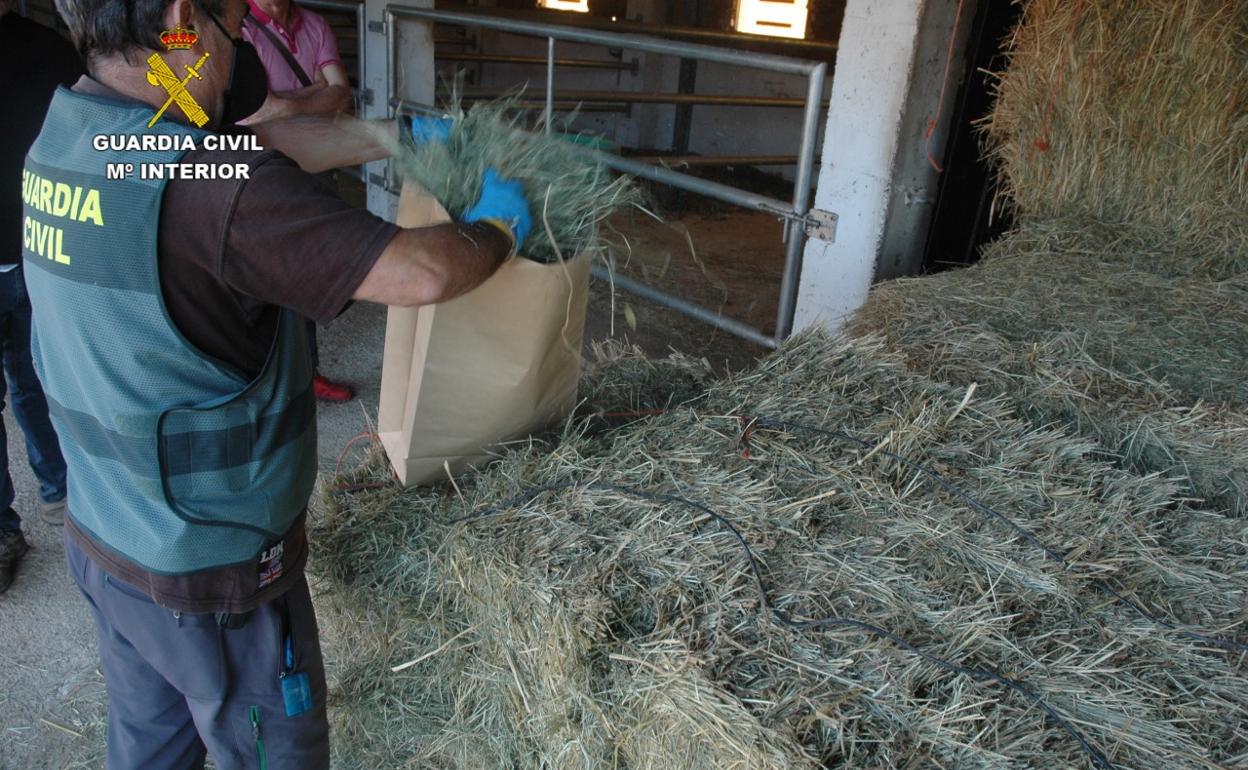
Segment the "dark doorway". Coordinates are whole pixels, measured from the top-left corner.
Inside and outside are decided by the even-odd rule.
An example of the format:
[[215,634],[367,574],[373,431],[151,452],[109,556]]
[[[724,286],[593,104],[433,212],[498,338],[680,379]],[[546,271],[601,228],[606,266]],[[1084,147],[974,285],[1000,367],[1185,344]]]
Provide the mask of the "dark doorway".
[[1021,17],[1021,6],[1009,0],[980,0],[966,52],[966,74],[955,104],[953,130],[943,163],[946,172],[941,176],[932,222],[925,247],[923,269],[929,273],[978,261],[982,247],[1003,233],[1012,224],[1001,210],[992,211],[996,187],[996,172],[991,163],[982,157],[980,135],[974,124],[988,114],[992,106],[991,78],[987,73],[1001,71],[1007,62],[1002,48],[1010,32]]

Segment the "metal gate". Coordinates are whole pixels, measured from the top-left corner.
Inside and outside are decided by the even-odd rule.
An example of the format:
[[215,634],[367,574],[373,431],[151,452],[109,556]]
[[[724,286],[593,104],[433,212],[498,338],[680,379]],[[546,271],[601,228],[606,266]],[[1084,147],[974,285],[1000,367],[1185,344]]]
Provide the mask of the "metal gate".
[[[386,101],[389,113],[437,113],[432,107],[398,99],[397,60],[398,19],[410,19],[431,25],[437,22],[541,38],[547,41],[545,106],[546,130],[550,131],[555,101],[556,42],[561,40],[666,55],[805,76],[807,83],[792,199],[785,201],[599,150],[581,147],[576,150],[594,154],[603,165],[638,177],[746,208],[776,215],[784,221],[785,254],[775,332],[769,333],[626,276],[610,275],[603,267],[594,267],[594,276],[607,279],[623,289],[765,347],[776,348],[792,330],[804,246],[808,235],[833,241],[837,217],[829,212],[811,211],[810,201],[818,125],[827,70],[827,63],[696,43],[465,13],[419,8],[394,4],[385,7],[382,24],[370,23],[369,30],[384,33],[386,41]],[[303,0],[310,7],[339,6],[332,0]],[[628,101],[628,92],[619,92],[619,100]],[[386,188],[393,192],[391,181]]]

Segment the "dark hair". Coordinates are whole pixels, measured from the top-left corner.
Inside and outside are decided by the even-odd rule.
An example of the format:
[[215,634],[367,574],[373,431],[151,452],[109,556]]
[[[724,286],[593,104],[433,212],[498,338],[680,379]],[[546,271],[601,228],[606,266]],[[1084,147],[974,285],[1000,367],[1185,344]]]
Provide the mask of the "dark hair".
[[[94,58],[122,53],[130,61],[130,54],[139,50],[162,50],[160,35],[165,28],[164,15],[172,0],[55,0],[55,5],[66,23],[83,60],[89,62]],[[224,0],[195,0],[197,6],[218,16],[222,15]]]

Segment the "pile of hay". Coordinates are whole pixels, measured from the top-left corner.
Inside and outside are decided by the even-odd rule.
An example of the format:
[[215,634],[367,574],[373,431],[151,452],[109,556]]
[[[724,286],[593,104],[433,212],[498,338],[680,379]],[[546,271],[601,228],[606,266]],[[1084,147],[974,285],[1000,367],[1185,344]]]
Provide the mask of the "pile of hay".
[[1150,253],[1162,246],[1167,272],[1191,271],[1221,279],[1248,265],[1248,7],[1238,0],[1030,0],[1011,42],[1010,64],[999,80],[998,99],[987,123],[990,153],[999,161],[1007,191],[1024,221],[1097,223],[1121,237],[1146,244],[1139,261],[1145,270],[1157,267]]
[[[519,770],[794,768],[1211,768],[1248,767],[1248,459],[1246,301],[1248,16],[1240,2],[1031,0],[989,129],[1022,223],[977,269],[879,289],[857,323],[857,338],[801,337],[752,371],[711,385],[690,361],[669,369],[617,354],[591,380],[589,417],[569,423],[561,438],[512,449],[500,462],[441,491],[382,490],[335,496],[313,526],[317,571],[339,609],[342,657],[334,697],[337,760],[342,767],[512,768]],[[386,479],[380,460],[359,472]]]
[[879,334],[917,370],[962,388],[975,383],[986,393],[1008,393],[1035,425],[1059,424],[1096,440],[1111,459],[1140,474],[1158,473],[1185,481],[1189,493],[1219,511],[1248,514],[1248,319],[1248,275],[1226,280],[1183,279],[1127,268],[1113,248],[1086,242],[1088,233],[1026,226],[989,247],[982,263],[971,268],[923,278],[899,280],[877,287],[850,327],[854,333]]
[[516,97],[479,103],[466,110],[456,98],[447,107],[454,124],[446,141],[428,141],[412,146],[405,143],[392,148],[399,177],[417,182],[435,196],[453,217],[458,219],[479,200],[485,171],[493,167],[505,178],[522,182],[535,225],[525,248],[525,257],[541,262],[554,262],[580,254],[603,256],[608,245],[606,221],[615,213],[641,205],[642,192],[631,177],[617,175],[597,162],[593,155],[577,147],[572,138],[562,132],[544,133],[531,129],[531,114],[515,109]]
[[[340,767],[585,768],[1047,767],[1204,768],[1248,763],[1248,681],[1241,651],[1222,649],[1195,634],[1244,637],[1248,617],[1248,522],[1194,507],[1165,478],[1133,476],[1099,460],[1093,443],[1021,421],[1007,398],[984,399],[910,372],[878,342],[809,336],[794,341],[754,371],[714,385],[697,401],[602,432],[596,420],[574,423],[557,444],[524,447],[446,492],[392,489],[335,497],[313,528],[318,574],[353,620],[332,624],[350,630],[333,702]],[[1029,537],[896,457],[919,461],[1030,531]],[[1167,629],[1105,593],[1101,584],[1189,633]],[[830,617],[867,623],[796,629],[787,621]],[[741,415],[763,415],[742,443]],[[1053,561],[1031,538],[1044,542],[1066,561]],[[781,423],[844,431],[839,437]]]
[[883,335],[913,368],[963,388],[975,383],[990,394],[1009,394],[1034,425],[1059,424],[1098,441],[1108,456],[1134,472],[1180,479],[1189,493],[1220,513],[1248,514],[1248,278],[1248,17],[1244,2],[1150,0],[1031,0],[1013,37],[1009,68],[1000,78],[998,100],[986,125],[990,154],[999,161],[1005,190],[1020,217],[1019,228],[988,248],[982,263],[971,269],[879,286],[853,323],[854,333]]

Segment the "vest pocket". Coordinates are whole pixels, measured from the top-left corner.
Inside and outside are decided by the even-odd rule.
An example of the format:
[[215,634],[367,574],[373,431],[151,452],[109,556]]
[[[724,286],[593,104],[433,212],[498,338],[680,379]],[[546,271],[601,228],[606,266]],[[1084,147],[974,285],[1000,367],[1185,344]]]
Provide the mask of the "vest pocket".
[[280,539],[306,505],[314,487],[317,468],[315,434],[315,405],[310,385],[295,396],[257,386],[244,390],[227,402],[171,409],[160,415],[157,428],[160,481],[167,504],[178,517],[193,524],[234,527],[265,535],[269,539]]
[[269,490],[257,481],[257,466],[264,460],[257,456],[256,419],[245,404],[233,402],[206,409],[184,408],[170,410],[161,416],[158,429],[158,453],[162,486],[167,504],[184,520],[207,525],[236,526],[279,538],[283,532],[276,531]]

